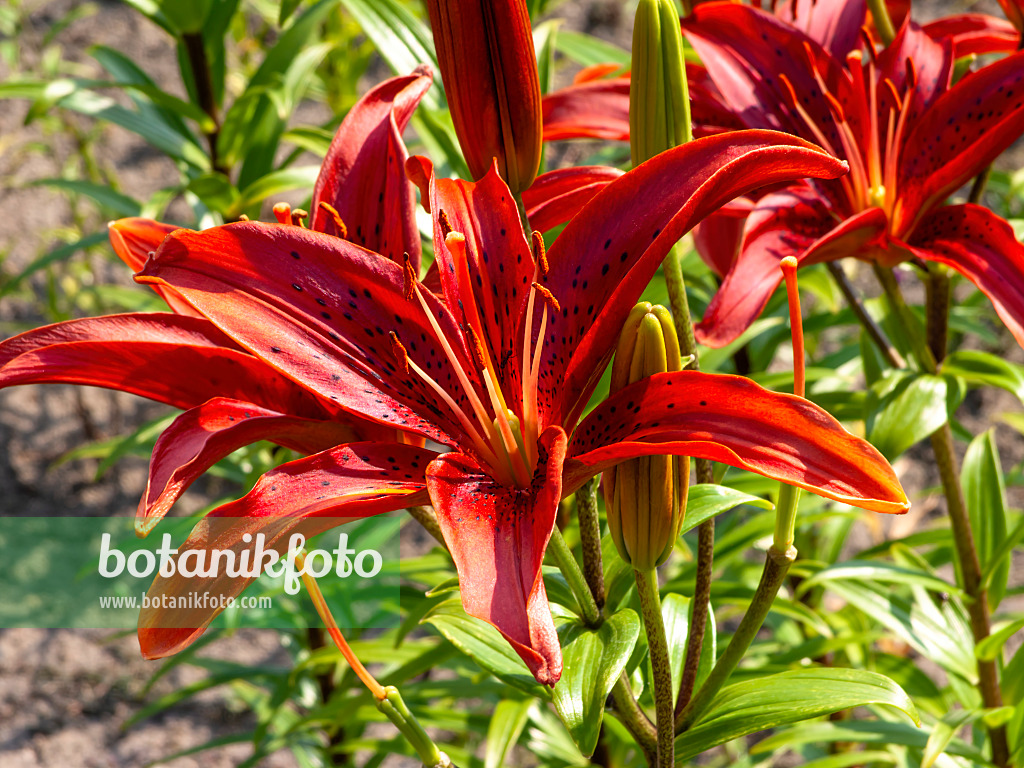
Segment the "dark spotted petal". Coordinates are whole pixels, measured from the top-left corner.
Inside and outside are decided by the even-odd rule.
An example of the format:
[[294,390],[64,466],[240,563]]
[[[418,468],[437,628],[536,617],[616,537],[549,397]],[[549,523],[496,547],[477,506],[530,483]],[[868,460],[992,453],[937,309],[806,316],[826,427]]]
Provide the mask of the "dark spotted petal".
[[938,97],[916,124],[902,147],[899,161],[897,199],[893,220],[893,232],[899,237],[906,237],[918,219],[989,164],[1024,133],[1024,51],[1000,60],[966,76],[950,90]]
[[403,170],[409,155],[401,136],[421,98],[431,86],[432,75],[428,67],[420,67],[411,75],[391,78],[371,90],[354,105],[341,124],[328,151],[313,192],[311,216],[313,229],[337,236],[340,232],[331,215],[318,205],[323,201],[337,210],[347,227],[347,239],[398,262],[402,261],[403,253],[408,252],[418,268],[422,244],[415,222],[415,193]]
[[740,252],[746,220],[755,206],[749,198],[739,198],[728,203],[704,219],[693,231],[694,246],[704,263],[720,278],[728,274]]
[[[423,471],[436,454],[429,451],[398,443],[363,442],[342,446],[280,466],[264,475],[247,496],[219,507],[198,523],[185,543],[178,548],[178,563],[189,551],[206,550],[254,551],[258,535],[263,534],[265,550],[285,554],[291,534],[299,533],[308,538],[348,521],[427,502]],[[172,577],[157,576],[148,591],[150,606],[139,612],[138,635],[143,657],[150,659],[162,658],[182,651],[198,638],[223,608],[221,601],[239,595],[253,579],[247,576],[230,576],[224,566],[214,575],[185,578],[176,570]],[[166,608],[192,593],[208,594],[211,601],[192,608]]]
[[[446,304],[461,322],[465,322],[464,310],[469,310],[470,299],[478,308],[490,350],[496,362],[506,361],[501,374],[509,385],[506,391],[514,391],[521,367],[516,357],[515,334],[535,270],[530,248],[525,238],[515,201],[494,163],[490,170],[477,182],[432,177],[430,185],[430,205],[435,217],[434,234],[434,251]],[[440,221],[442,210],[453,231],[464,234],[473,298],[462,296]]]
[[[333,446],[369,437],[358,433],[356,424],[349,421],[304,419],[257,406],[251,403],[219,397],[210,400],[181,414],[160,436],[155,444],[150,464],[147,488],[137,510],[136,533],[141,536],[148,534],[186,489],[211,466],[237,449],[261,440],[270,440],[303,453],[313,454]],[[381,430],[377,425],[366,424],[363,431]]]
[[880,512],[905,512],[910,505],[890,465],[869,443],[852,435],[824,411],[802,398],[771,392],[742,377],[685,371],[656,375],[622,389],[591,412],[575,431],[567,462],[564,492],[571,492],[587,478],[629,458],[646,455],[673,454],[701,457],[743,468],[851,505]]
[[892,81],[900,94],[904,94],[908,85],[907,81],[908,61],[912,63],[916,76],[916,87],[915,98],[918,110],[931,104],[939,96],[948,90],[954,61],[951,42],[943,39],[933,39],[916,24],[908,19],[901,27],[892,43],[881,51],[877,56],[879,75]]
[[531,187],[523,193],[523,200],[530,226],[535,230],[545,232],[569,220],[599,191],[611,181],[621,176],[623,172],[615,168],[603,166],[581,166],[554,170],[539,176]]
[[[766,185],[807,177],[834,177],[846,172],[845,164],[796,137],[766,131],[743,131],[699,139],[656,156],[608,185],[591,200],[561,233],[549,252],[550,271],[543,282],[561,304],[561,310],[550,317],[544,340],[539,389],[539,402],[542,423],[571,425],[584,405],[610,356],[622,324],[672,245],[696,223],[730,199]],[[534,339],[541,320],[535,317]]]
[[939,208],[917,227],[910,249],[919,257],[948,265],[965,276],[989,297],[999,316],[1021,346],[1024,346],[1024,247],[1016,238],[1009,224],[990,210],[979,205],[965,204]]
[[[808,49],[814,58],[815,65],[831,92],[849,113],[857,103],[852,93],[852,83],[841,62],[832,56],[817,42],[789,24],[760,9],[733,3],[712,3],[697,6],[691,16],[683,21],[682,28],[727,104],[747,127],[782,130],[818,143],[816,136],[791,106],[791,98],[778,75],[785,74],[804,108],[830,144],[825,148],[838,154],[842,152],[842,146],[829,103],[817,83],[808,56]],[[847,114],[853,120],[857,115]]]
[[185,410],[216,396],[236,398],[300,416],[323,418],[337,411],[240,348],[208,320],[165,313],[117,315],[68,321],[30,331],[0,343],[0,387],[34,383],[64,383],[104,387],[139,395]]
[[[134,272],[140,271],[151,253],[155,252],[164,238],[179,227],[140,217],[130,217],[108,223],[109,238],[116,255]],[[165,286],[151,286],[173,311],[179,314],[199,317],[200,315],[171,289]]]
[[[450,445],[461,431],[449,409],[422,379],[402,370],[393,353],[389,332],[395,331],[413,361],[417,363],[458,401],[465,400],[455,375],[417,300],[405,298],[402,266],[343,240],[293,226],[242,222],[198,232],[178,231],[167,239],[139,277],[141,281],[168,284],[242,346],[292,380],[354,414]],[[461,339],[454,320],[444,306],[428,294],[427,302],[448,339]]]
[[809,190],[796,188],[769,195],[758,203],[748,220],[740,253],[695,330],[700,343],[713,347],[721,347],[735,340],[758,317],[782,278],[779,262],[786,256],[795,256],[803,266],[855,255],[885,231],[886,217],[880,208],[872,208],[837,223],[826,203]]
[[552,426],[540,438],[540,458],[532,487],[523,490],[499,485],[474,462],[462,454],[446,454],[433,461],[427,471],[427,483],[440,526],[458,569],[463,605],[468,613],[494,625],[523,659],[539,682],[553,686],[561,676],[561,654],[541,574],[541,565],[562,494],[562,468],[568,439],[562,429]]

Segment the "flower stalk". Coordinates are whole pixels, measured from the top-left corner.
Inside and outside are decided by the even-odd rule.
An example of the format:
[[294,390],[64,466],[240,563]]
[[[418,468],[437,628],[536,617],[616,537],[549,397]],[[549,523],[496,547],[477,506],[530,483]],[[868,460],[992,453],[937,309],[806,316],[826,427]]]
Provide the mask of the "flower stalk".
[[305,553],[300,551],[296,555],[295,560],[303,582],[318,613],[333,641],[356,675],[374,697],[377,707],[399,730],[415,750],[425,768],[447,768],[453,764],[445,753],[440,750],[406,706],[397,688],[393,686],[383,686],[372,676],[354,653],[342,634],[316,581],[305,569]]
[[674,738],[673,686],[666,633],[662,613],[656,568],[634,569],[634,573],[644,626],[648,642],[651,665],[653,694],[655,700],[657,747],[657,767],[670,768],[674,763]]

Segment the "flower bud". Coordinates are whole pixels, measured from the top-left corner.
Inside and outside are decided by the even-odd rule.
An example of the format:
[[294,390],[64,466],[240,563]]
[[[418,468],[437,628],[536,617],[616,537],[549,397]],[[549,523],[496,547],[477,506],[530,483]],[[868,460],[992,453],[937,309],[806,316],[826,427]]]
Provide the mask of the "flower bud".
[[[628,460],[605,472],[602,485],[611,535],[621,557],[637,570],[650,570],[664,563],[674,547],[684,516],[689,478],[689,457],[665,456],[649,456]],[[621,334],[612,367],[611,393],[656,373],[681,370],[682,362],[678,340],[671,315],[665,307],[643,302],[632,309]]]
[[539,168],[542,134],[540,86],[528,11],[524,0],[426,0],[444,87],[458,139],[471,173],[477,181],[488,172],[496,158],[499,172],[514,195],[531,186]]
[[668,149],[686,143],[691,137],[689,101],[685,71],[680,21],[672,0],[640,0],[636,13],[633,39],[630,96],[630,138],[632,163],[637,165]]

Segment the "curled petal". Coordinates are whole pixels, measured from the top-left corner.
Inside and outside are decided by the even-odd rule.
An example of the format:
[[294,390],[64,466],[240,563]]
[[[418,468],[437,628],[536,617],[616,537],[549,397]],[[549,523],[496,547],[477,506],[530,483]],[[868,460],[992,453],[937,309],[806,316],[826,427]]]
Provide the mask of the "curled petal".
[[342,234],[332,215],[318,204],[327,203],[338,212],[347,230],[344,234],[347,239],[398,262],[408,253],[418,269],[422,243],[415,222],[415,196],[404,169],[408,153],[401,136],[420,100],[432,84],[432,75],[428,67],[420,67],[411,75],[392,78],[372,89],[353,106],[339,128],[328,151],[314,189],[311,209],[312,229],[334,235]]
[[[134,272],[140,271],[150,255],[156,251],[163,239],[179,227],[140,217],[129,217],[108,223],[109,238],[116,255]],[[200,316],[190,305],[178,296],[174,290],[166,286],[151,286],[175,313],[196,317]]]
[[901,513],[910,508],[906,496],[888,462],[869,443],[848,433],[839,423],[820,408],[797,396],[771,392],[742,377],[686,371],[653,375],[621,390],[592,411],[575,431],[566,464],[565,493],[571,492],[589,477],[626,459],[645,455],[674,454],[701,457],[743,468],[848,504],[875,511]]
[[463,604],[467,612],[494,625],[520,655],[539,682],[552,686],[559,680],[562,666],[561,652],[541,576],[541,565],[562,494],[562,468],[568,439],[560,428],[554,427],[543,432],[540,443],[540,458],[531,488],[511,488],[497,484],[477,464],[462,454],[446,454],[433,461],[427,471],[427,485],[445,538],[458,570]]
[[628,77],[586,80],[543,96],[543,141],[582,138],[591,138],[622,141],[629,141],[629,97],[630,81]]
[[1017,49],[1020,37],[1013,25],[1008,21],[984,14],[966,13],[943,17],[923,25],[924,32],[934,39],[948,38],[951,42],[955,60],[970,55],[980,55],[992,53],[1009,53]]
[[[158,438],[151,458],[147,488],[137,510],[136,532],[140,537],[148,534],[186,489],[210,467],[237,449],[260,440],[270,440],[303,453],[313,454],[332,446],[360,439],[354,425],[336,420],[312,420],[284,414],[246,402],[219,397],[210,400],[181,414]],[[364,431],[376,425],[365,424]]]
[[[261,533],[265,550],[284,554],[294,532],[309,538],[348,520],[366,517],[426,502],[427,497],[422,472],[436,453],[398,443],[363,442],[342,446],[280,466],[263,476],[247,496],[216,509],[196,525],[186,542],[178,550],[174,576],[157,575],[148,592],[148,606],[139,615],[138,634],[143,656],[148,659],[162,658],[180,652],[198,638],[223,608],[226,599],[237,596],[254,579],[253,575],[229,575],[224,557],[215,572],[188,578],[180,574],[184,558],[207,558],[211,549],[234,552],[230,562],[241,563],[241,553],[248,551],[251,566]],[[209,600],[188,608],[169,607],[179,603],[194,605],[184,597],[192,593],[209,595]]]
[[695,249],[708,267],[719,277],[723,277],[728,273],[739,254],[746,221],[754,207],[754,202],[747,198],[739,198],[728,203],[704,219],[693,231]]

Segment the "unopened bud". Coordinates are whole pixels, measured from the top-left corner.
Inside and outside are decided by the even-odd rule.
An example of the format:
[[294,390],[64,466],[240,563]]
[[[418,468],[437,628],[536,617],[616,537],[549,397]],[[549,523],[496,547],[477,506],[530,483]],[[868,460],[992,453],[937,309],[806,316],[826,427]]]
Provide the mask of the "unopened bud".
[[[689,479],[689,457],[649,456],[628,460],[605,472],[602,485],[611,535],[621,557],[638,570],[650,570],[664,563],[672,551],[684,517]],[[681,370],[683,363],[672,317],[666,308],[643,302],[633,308],[622,331],[612,367],[611,393],[656,373]]]
[[541,95],[529,15],[525,0],[427,0],[427,6],[444,87],[457,136],[473,179],[482,179],[496,159],[499,172],[514,195],[531,186],[539,167],[542,135]]
[[637,165],[668,149],[686,143],[691,137],[689,97],[686,79],[680,21],[672,0],[640,0],[636,13],[633,39],[630,96],[630,138],[632,163]]

